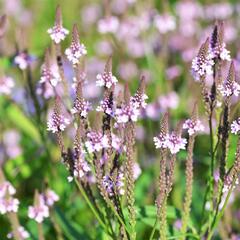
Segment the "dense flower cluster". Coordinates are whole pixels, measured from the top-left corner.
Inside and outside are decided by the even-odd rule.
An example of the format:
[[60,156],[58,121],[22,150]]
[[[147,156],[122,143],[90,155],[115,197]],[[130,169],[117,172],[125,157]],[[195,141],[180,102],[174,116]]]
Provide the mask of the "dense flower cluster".
[[124,175],[121,171],[120,174],[119,172],[116,178],[116,181],[113,180],[111,176],[105,175],[103,178],[103,185],[105,189],[110,197],[114,195],[114,193],[121,195],[124,195],[125,191],[124,190]]
[[74,114],[78,114],[82,117],[86,118],[88,113],[91,109],[91,105],[90,102],[89,102],[82,98],[77,97],[74,102],[74,105],[72,109],[71,108],[71,113]]
[[16,192],[15,188],[7,181],[5,181],[0,184],[0,212],[1,214],[5,214],[9,212],[18,212],[19,200],[15,198],[13,198],[13,196]]
[[95,77],[97,78],[96,85],[102,87],[110,88],[115,85],[118,81],[116,77],[112,75],[112,72],[104,72],[103,74],[99,74]]
[[238,118],[238,119],[233,121],[231,125],[231,132],[234,134],[239,134],[240,132],[240,118]]
[[114,104],[111,104],[109,97],[106,97],[104,100],[100,101],[100,105],[96,108],[96,111],[101,112],[103,112],[111,116],[114,116],[113,106],[112,105]]
[[69,33],[69,31],[61,26],[62,25],[55,24],[57,25],[55,25],[51,28],[47,30],[47,32],[50,36],[53,41],[57,44],[58,44],[63,40],[65,39],[66,35],[70,34]]
[[65,50],[65,53],[69,61],[74,65],[79,63],[79,59],[82,58],[80,57],[87,54],[87,51],[85,45],[81,43],[73,41],[70,46],[70,47]]
[[240,95],[240,84],[235,81],[230,81],[227,79],[225,83],[222,84],[219,88],[219,90],[224,97],[229,97],[233,95],[238,96]]
[[109,147],[108,138],[105,134],[104,136],[101,132],[90,131],[87,135],[88,140],[85,143],[85,145],[89,153],[98,152],[104,148],[108,148]]
[[44,66],[43,65],[41,77],[39,83],[49,83],[53,86],[56,87],[57,85],[61,80],[60,74],[59,74],[57,65],[56,64],[52,64],[50,67]]
[[52,132],[55,133],[60,131],[64,131],[66,127],[66,126],[70,124],[70,120],[61,115],[61,116],[58,114],[54,112],[51,116],[47,123],[47,130]]
[[192,135],[196,133],[196,132],[203,131],[204,129],[204,127],[200,120],[197,119],[196,121],[190,120],[192,119],[188,119],[184,122],[183,127],[183,129],[187,129],[190,136],[191,135]]
[[173,133],[164,135],[161,133],[156,137],[153,138],[154,143],[156,148],[167,148],[170,150],[171,154],[175,154],[181,150],[181,149],[185,149],[186,143],[187,145],[187,141],[185,138],[181,138],[181,136],[178,136],[174,131]]

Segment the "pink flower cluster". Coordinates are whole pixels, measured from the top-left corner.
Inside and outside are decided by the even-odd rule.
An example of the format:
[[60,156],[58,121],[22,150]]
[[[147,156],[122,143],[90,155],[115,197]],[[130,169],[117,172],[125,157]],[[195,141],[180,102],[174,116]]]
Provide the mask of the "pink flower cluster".
[[12,186],[10,182],[6,181],[5,181],[0,184],[0,212],[1,214],[5,214],[9,212],[17,212],[18,210],[19,204],[19,200],[15,198],[12,197],[16,192],[15,188]]
[[50,36],[53,41],[57,44],[58,44],[63,40],[65,39],[66,35],[70,34],[69,33],[69,31],[61,26],[62,25],[55,24],[52,28],[48,29],[47,32]]
[[71,113],[74,114],[78,114],[82,117],[86,118],[88,113],[91,109],[91,105],[90,102],[85,100],[85,99],[77,97],[74,102],[74,105],[72,109],[71,108]]
[[231,132],[236,135],[240,133],[240,118],[238,118],[238,119],[233,121],[231,125]]
[[66,126],[70,124],[70,120],[67,118],[66,118],[62,115],[60,116],[59,114],[55,113],[53,113],[47,123],[47,130],[52,132],[55,133],[60,131],[64,131],[66,127]]
[[85,143],[85,145],[89,153],[98,152],[104,148],[108,148],[109,147],[108,138],[107,136],[102,134],[101,132],[92,131],[87,134],[87,136],[88,140]]
[[1,76],[0,79],[0,95],[2,94],[9,95],[11,92],[11,90],[14,86],[14,82],[12,78],[7,76]]
[[112,72],[104,72],[103,74],[99,74],[95,77],[97,78],[96,85],[101,87],[112,88],[110,87],[115,86],[118,81],[116,77],[112,75]]
[[69,61],[74,65],[78,64],[79,62],[79,60],[82,56],[87,54],[87,51],[85,45],[79,42],[77,42],[73,41],[70,46],[70,47],[65,50],[65,53]]
[[161,133],[156,137],[153,138],[154,143],[156,148],[167,148],[170,150],[171,154],[175,154],[179,152],[181,149],[185,149],[186,143],[187,145],[187,141],[185,138],[181,138],[181,136],[180,136],[174,132],[173,133],[164,135]]
[[[23,226],[19,226],[17,230],[18,230],[19,236],[20,234],[21,239],[26,239],[30,237],[30,235],[28,231],[27,232]],[[11,232],[7,234],[7,238],[9,239],[13,239],[14,237],[13,233]]]
[[44,218],[48,218],[49,216],[49,207],[53,206],[54,203],[59,200],[59,196],[52,190],[48,189],[43,193],[38,195],[38,198],[37,198],[35,203],[34,206],[29,206],[28,211],[28,216],[30,219],[34,219],[35,221],[39,223],[43,222]]
[[197,119],[196,121],[190,120],[192,119],[188,119],[184,122],[183,127],[183,129],[187,129],[190,136],[196,133],[196,132],[203,131],[204,131],[204,127],[200,120]]

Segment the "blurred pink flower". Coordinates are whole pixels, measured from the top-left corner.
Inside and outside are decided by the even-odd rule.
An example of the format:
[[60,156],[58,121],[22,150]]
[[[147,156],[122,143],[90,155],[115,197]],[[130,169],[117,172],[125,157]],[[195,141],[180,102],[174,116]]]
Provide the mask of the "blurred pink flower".
[[108,17],[101,19],[98,21],[98,29],[99,33],[105,34],[106,33],[116,33],[119,27],[119,21],[117,17],[113,16],[108,16]]
[[11,77],[5,76],[1,76],[0,79],[0,95],[2,94],[9,95],[11,93],[11,89],[13,88],[15,84],[14,85],[14,81]]

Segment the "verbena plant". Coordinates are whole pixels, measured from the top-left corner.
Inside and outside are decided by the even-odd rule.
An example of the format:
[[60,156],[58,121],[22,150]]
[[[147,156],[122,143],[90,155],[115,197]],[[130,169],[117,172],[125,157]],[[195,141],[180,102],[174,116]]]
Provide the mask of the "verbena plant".
[[[18,56],[18,63],[23,69],[33,103],[42,143],[47,141],[46,129],[41,128],[43,112],[48,108],[48,103],[41,104],[38,94],[45,98],[54,98],[54,106],[47,123],[47,130],[55,135],[61,153],[62,161],[70,174],[65,181],[74,182],[93,215],[106,239],[127,239],[132,240],[139,239],[136,225],[144,220],[151,228],[147,239],[212,239],[214,234],[218,227],[235,186],[238,182],[238,176],[240,168],[240,141],[239,137],[236,148],[235,160],[229,168],[226,164],[229,151],[229,137],[230,133],[240,135],[240,119],[232,120],[235,110],[231,105],[231,97],[240,95],[240,86],[235,77],[234,61],[232,60],[226,80],[222,74],[222,67],[225,61],[231,61],[230,56],[223,38],[224,34],[222,22],[217,22],[210,37],[202,45],[198,54],[192,63],[193,76],[201,87],[201,94],[204,105],[209,127],[208,137],[210,158],[208,178],[204,192],[198,193],[204,196],[202,205],[197,207],[202,209],[201,219],[198,223],[191,221],[191,215],[194,175],[194,148],[198,147],[195,142],[198,132],[204,131],[204,127],[198,116],[198,106],[200,101],[194,103],[189,119],[179,122],[172,132],[171,113],[167,112],[163,114],[160,124],[160,132],[152,141],[159,153],[158,186],[155,190],[155,206],[135,206],[135,183],[139,170],[136,157],[136,123],[147,104],[147,89],[144,76],[140,77],[138,89],[132,95],[126,83],[124,90],[116,91],[118,79],[112,73],[112,56],[108,58],[103,72],[97,75],[96,85],[103,89],[103,97],[96,109],[84,97],[84,86],[87,78],[85,70],[84,60],[87,50],[84,44],[80,42],[77,25],[73,25],[71,46],[64,51],[75,73],[73,88],[74,92],[74,99],[72,103],[71,88],[65,76],[61,43],[70,32],[63,27],[60,7],[56,12],[56,18],[54,27],[48,30],[53,43],[52,49],[46,49],[44,63],[41,70],[41,77],[37,91],[32,82],[30,70],[27,66],[28,54],[24,52]],[[60,199],[53,190],[46,187],[40,194],[36,189],[33,206],[28,207],[28,217],[35,220],[38,226],[38,239],[45,239],[43,227],[44,219],[51,216],[57,239],[64,239],[63,231],[53,216],[53,204]],[[26,239],[30,235],[20,224],[17,215],[19,200],[13,197],[16,191],[6,179],[2,170],[0,176],[0,214],[6,214],[11,224],[13,232],[8,236],[17,239]],[[186,149],[185,170],[184,179],[185,183],[182,208],[179,216],[180,226],[178,230],[172,231],[173,222],[168,220],[171,214],[178,214],[174,207],[168,204],[168,200],[174,185],[174,175],[178,151]],[[5,93],[11,86],[11,80],[2,77],[0,81],[5,81]],[[71,123],[74,128],[71,136],[64,133]],[[188,138],[182,138],[182,130],[187,130]],[[216,168],[219,174],[216,178]]]

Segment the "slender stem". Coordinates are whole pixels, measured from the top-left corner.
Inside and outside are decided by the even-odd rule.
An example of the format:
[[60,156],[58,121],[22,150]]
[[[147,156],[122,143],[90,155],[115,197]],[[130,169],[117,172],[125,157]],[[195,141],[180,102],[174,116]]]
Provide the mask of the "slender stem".
[[18,228],[20,227],[19,221],[16,213],[12,212],[11,211],[8,215],[9,221],[10,221],[13,232],[14,239],[16,240],[20,240],[22,239],[19,232]]
[[152,240],[156,230],[158,222],[158,217],[157,217],[152,230],[149,240]]
[[40,240],[44,240],[45,239],[44,236],[43,227],[42,223],[38,223],[38,239]]
[[105,224],[100,217],[98,213],[92,204],[85,192],[85,191],[76,179],[75,178],[75,182],[77,186],[84,198],[90,208],[97,219],[99,223],[105,231],[109,234],[108,230]]

